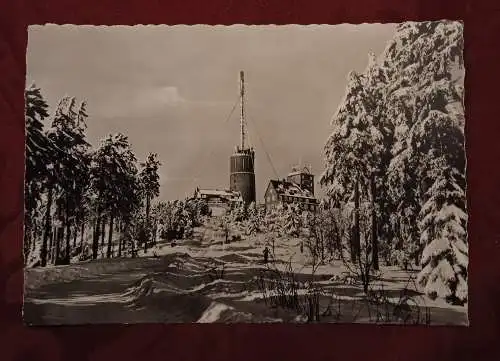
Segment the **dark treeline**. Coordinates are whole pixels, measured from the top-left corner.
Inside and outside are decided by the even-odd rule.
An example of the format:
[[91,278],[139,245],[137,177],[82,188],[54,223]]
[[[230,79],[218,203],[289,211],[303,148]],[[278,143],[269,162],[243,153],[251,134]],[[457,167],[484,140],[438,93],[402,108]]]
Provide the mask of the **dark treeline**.
[[[42,96],[41,89],[33,85],[25,91],[26,107],[25,219],[24,248],[25,263],[29,266],[45,266],[49,264],[67,264],[75,257],[82,260],[135,254],[139,245],[147,249],[154,240],[151,233],[151,202],[159,193],[159,162],[156,154],[150,153],[144,162],[139,163],[126,136],[122,134],[109,135],[101,141],[97,148],[93,148],[86,138],[86,123],[88,116],[85,102],[78,103],[75,98],[65,96],[57,105],[53,114],[48,113],[49,106]],[[140,233],[146,236],[136,237]],[[118,245],[115,239],[118,234]]]

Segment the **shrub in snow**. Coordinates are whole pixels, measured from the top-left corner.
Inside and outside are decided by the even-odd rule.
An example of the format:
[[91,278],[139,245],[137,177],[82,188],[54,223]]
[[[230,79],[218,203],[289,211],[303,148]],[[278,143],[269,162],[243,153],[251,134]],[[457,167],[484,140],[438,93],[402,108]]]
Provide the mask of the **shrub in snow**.
[[239,223],[239,222],[243,222],[248,219],[248,211],[247,206],[243,203],[240,204],[240,205],[235,208],[231,210],[231,214],[232,222]]
[[396,249],[392,251],[391,258],[391,264],[397,265],[398,266],[402,269],[407,270],[409,265],[411,264],[411,260],[410,259],[409,254],[406,250],[402,249]]
[[292,204],[285,208],[283,212],[280,216],[280,225],[281,229],[280,234],[289,236],[294,237],[298,237],[300,230],[302,226],[302,212],[299,206]]
[[245,234],[250,235],[254,235],[257,233],[261,231],[262,216],[261,214],[256,207],[255,203],[253,201],[249,206],[247,212],[247,220],[245,221],[244,230]]
[[264,216],[263,221],[263,227],[266,233],[274,233],[278,234],[281,228],[280,226],[281,214],[282,214],[284,210],[281,204],[274,208],[270,209],[267,210]]

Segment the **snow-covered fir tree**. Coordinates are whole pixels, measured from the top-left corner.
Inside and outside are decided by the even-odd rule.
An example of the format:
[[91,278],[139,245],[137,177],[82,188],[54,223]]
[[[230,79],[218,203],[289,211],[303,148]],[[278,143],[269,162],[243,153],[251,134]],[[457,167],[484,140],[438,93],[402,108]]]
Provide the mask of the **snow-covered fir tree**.
[[[139,192],[140,188],[137,176],[136,157],[132,151],[127,137],[120,133],[109,135],[109,136],[102,140],[100,146],[93,155],[93,162],[91,172],[92,189],[94,193],[98,195],[95,200],[96,230],[100,227],[105,217],[109,218],[109,225],[108,244],[106,255],[110,257],[113,232],[113,224],[117,217],[124,219],[129,219],[130,214],[136,209],[140,201]],[[103,235],[96,231],[95,230],[93,240],[93,258],[97,258],[99,239],[101,237],[104,244]]]
[[246,229],[245,231],[247,235],[254,235],[259,232],[261,231],[262,216],[258,209],[257,208],[255,202],[253,202],[248,206],[247,215],[248,213],[246,224]]
[[[146,223],[148,230],[151,226],[150,221],[150,215],[151,203],[153,199],[159,195],[160,188],[158,171],[161,164],[156,153],[149,153],[147,157],[145,162],[141,163],[141,168],[139,176],[142,191],[145,204]],[[149,237],[144,244],[144,249],[146,250],[150,241]]]
[[[388,115],[398,115],[396,126],[397,132],[393,152],[394,157],[390,169],[392,176],[390,184],[393,192],[392,197],[404,217],[400,221],[407,230],[404,244],[420,251],[423,268],[419,280],[429,294],[434,296],[437,289],[443,289],[440,284],[450,284],[447,297],[454,302],[466,300],[466,270],[460,256],[448,258],[450,273],[443,272],[442,264],[429,255],[437,244],[449,247],[447,252],[454,253],[453,246],[458,241],[462,246],[467,244],[466,233],[457,228],[455,234],[446,231],[448,224],[434,221],[433,231],[428,233],[429,221],[453,206],[463,218],[460,222],[466,224],[464,124],[463,93],[463,25],[458,22],[447,21],[443,22],[407,23],[399,26],[397,35],[387,48],[385,65],[394,72],[391,77],[391,96],[388,103],[397,107],[388,107]],[[451,185],[460,196],[452,197],[445,202],[437,202],[433,192],[441,192],[445,184]],[[450,278],[464,280],[457,288],[450,282]],[[452,240],[457,236],[461,241]]]
[[[89,160],[88,153],[90,146],[86,139],[85,132],[86,126],[85,122],[86,114],[84,102],[78,107],[75,97],[64,96],[59,103],[47,133],[48,137],[57,148],[57,156],[53,163],[55,176],[57,180],[57,187],[54,188],[56,201],[56,214],[61,223],[57,230],[56,239],[55,262],[70,263],[70,249],[71,233],[77,231],[73,228],[77,209],[81,206],[81,201],[88,183]],[[59,253],[64,249],[64,254]]]
[[419,282],[425,286],[426,293],[432,297],[439,297],[446,298],[451,302],[461,304],[467,300],[467,270],[468,266],[467,225],[467,215],[464,210],[466,200],[463,188],[460,184],[464,176],[455,170],[448,168],[442,168],[431,187],[427,190],[425,195],[426,201],[419,214],[419,226],[421,233],[420,240],[425,246],[422,256],[422,270],[419,275]]
[[[404,251],[408,262],[421,263],[423,268],[419,279],[428,294],[443,296],[454,302],[466,302],[467,254],[466,221],[463,86],[463,24],[452,21],[416,23],[410,22],[399,25],[395,35],[377,62],[372,55],[367,68],[363,74],[352,72],[349,77],[345,96],[332,121],[333,130],[326,144],[326,167],[320,181],[326,188],[330,204],[336,207],[352,202],[354,206],[351,233],[360,235],[358,204],[372,201],[370,226],[372,240],[382,238],[384,250]],[[441,218],[447,214],[446,222]]]
[[284,208],[282,217],[280,219],[280,223],[281,229],[280,234],[289,236],[294,237],[298,237],[302,228],[302,211],[299,206],[294,204],[290,204]]
[[44,129],[44,120],[49,116],[48,111],[48,105],[41,93],[41,89],[32,84],[25,92],[26,108],[26,152],[24,193],[25,207],[24,240],[24,260],[27,265],[31,265],[40,261],[40,254],[42,245],[35,240],[40,237],[43,227],[43,213],[44,215],[43,193],[46,187],[49,174],[47,170],[47,165],[52,164],[55,151],[53,144],[46,136]]
[[263,221],[263,225],[267,233],[271,233],[277,237],[283,236],[286,232],[284,225],[285,221],[286,207],[280,203],[276,206],[266,211]]
[[345,96],[332,120],[333,130],[325,146],[326,158],[326,166],[320,180],[322,185],[326,186],[327,193],[331,204],[337,207],[341,206],[350,199],[356,199],[354,213],[354,221],[352,233],[351,258],[354,262],[359,249],[360,233],[358,218],[360,199],[371,199],[373,211],[372,216],[373,229],[372,234],[373,248],[373,257],[378,265],[378,239],[383,219],[381,216],[386,197],[383,190],[389,158],[392,135],[392,129],[384,115],[384,107],[386,76],[385,71],[377,63],[374,54],[369,54],[369,60],[368,65],[364,73],[360,74],[353,72],[349,74],[346,92]]

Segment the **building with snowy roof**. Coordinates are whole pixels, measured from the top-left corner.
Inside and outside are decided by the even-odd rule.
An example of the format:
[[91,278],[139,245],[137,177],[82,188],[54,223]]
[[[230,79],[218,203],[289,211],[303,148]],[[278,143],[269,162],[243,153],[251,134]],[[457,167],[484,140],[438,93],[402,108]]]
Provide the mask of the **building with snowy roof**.
[[314,195],[314,176],[307,167],[300,169],[295,169],[288,175],[286,179],[278,180],[270,180],[264,196],[266,211],[279,205],[294,204],[298,204],[305,210],[315,211],[318,205],[318,201]]
[[197,188],[194,193],[194,199],[200,199],[206,201],[212,215],[215,216],[221,215],[233,208],[239,206],[243,203],[243,199],[241,195],[238,191],[234,191],[223,189],[201,189]]

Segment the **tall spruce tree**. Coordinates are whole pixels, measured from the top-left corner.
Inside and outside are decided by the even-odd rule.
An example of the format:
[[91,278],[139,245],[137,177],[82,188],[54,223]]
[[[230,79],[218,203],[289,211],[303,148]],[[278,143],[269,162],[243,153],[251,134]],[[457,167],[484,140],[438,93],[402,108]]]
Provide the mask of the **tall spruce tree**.
[[[47,137],[44,131],[44,120],[49,116],[48,111],[48,105],[41,93],[41,89],[32,84],[25,92],[25,126],[26,150],[24,196],[25,203],[24,246],[24,261],[28,262],[28,254],[31,249],[35,249],[35,238],[39,231],[42,225],[37,223],[37,219],[41,216],[40,211],[42,210],[43,192],[46,191],[47,181],[50,176],[50,166],[54,159],[54,154],[55,150],[52,143]],[[47,241],[41,244],[40,254],[41,257],[40,262],[44,267],[47,261],[46,257],[47,253]]]
[[371,223],[372,227],[370,248],[375,269],[378,269],[378,238],[380,230],[378,218],[381,218],[382,209],[381,204],[385,199],[383,189],[384,182],[388,165],[392,135],[392,129],[384,116],[385,83],[386,79],[385,71],[377,64],[374,54],[369,54],[368,66],[363,74],[350,72],[345,96],[332,120],[333,131],[329,138],[325,147],[326,155],[326,168],[320,179],[321,183],[326,186],[330,203],[337,207],[342,206],[349,202],[353,202],[353,222],[351,238],[351,260],[355,261],[359,256],[361,250],[359,222],[360,202],[364,199],[370,199],[372,211]]
[[[453,302],[465,302],[467,298],[466,292],[467,264],[464,260],[467,241],[465,231],[457,226],[455,235],[444,230],[450,225],[440,218],[441,211],[447,214],[450,209],[455,209],[456,213],[450,219],[466,227],[464,123],[463,94],[463,27],[461,23],[452,21],[406,23],[399,26],[395,37],[388,46],[385,55],[386,66],[391,69],[391,95],[387,101],[395,107],[388,107],[388,115],[396,115],[396,139],[393,150],[393,160],[391,164],[391,197],[403,216],[398,223],[406,226],[405,247],[416,249],[415,256],[422,259],[422,270],[418,279],[429,295],[444,295]],[[447,246],[439,252],[435,251],[436,244]],[[446,189],[451,192],[442,200]]]
[[85,186],[84,184],[77,184],[80,182],[86,183],[86,178],[81,176],[88,173],[88,165],[87,156],[90,145],[86,140],[85,133],[86,126],[84,113],[86,116],[84,102],[78,109],[75,97],[66,97],[60,101],[53,118],[48,134],[49,139],[55,144],[58,150],[58,155],[57,159],[54,163],[54,167],[58,178],[57,180],[59,215],[62,222],[61,227],[59,231],[61,236],[57,238],[56,249],[59,250],[63,234],[65,237],[65,253],[64,258],[56,251],[56,262],[61,262],[68,263],[70,260],[70,250],[71,230],[75,220],[76,211],[79,206]]
[[119,133],[114,135],[110,135],[101,141],[100,147],[94,152],[91,171],[91,178],[92,188],[97,196],[94,203],[96,220],[92,246],[92,257],[97,259],[99,247],[99,239],[101,236],[102,218],[105,214],[109,217],[108,234],[108,244],[106,253],[107,257],[111,257],[112,242],[114,222],[119,217],[126,222],[130,222],[130,217],[139,202],[136,157],[132,151],[127,137]]
[[[158,171],[161,164],[158,160],[157,153],[149,153],[145,162],[141,163],[142,168],[139,175],[145,202],[146,225],[146,229],[150,230],[150,215],[151,203],[153,199],[159,195],[160,184],[159,183],[159,176]],[[146,237],[146,241],[144,244],[144,250],[146,250],[149,242],[149,237]]]

